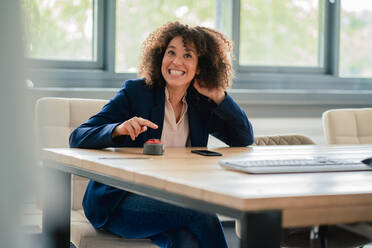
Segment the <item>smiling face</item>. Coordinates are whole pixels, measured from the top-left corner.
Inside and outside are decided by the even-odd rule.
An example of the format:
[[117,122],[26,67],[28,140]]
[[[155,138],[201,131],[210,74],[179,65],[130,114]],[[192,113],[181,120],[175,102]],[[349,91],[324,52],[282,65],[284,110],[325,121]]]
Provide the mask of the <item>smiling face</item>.
[[166,82],[168,87],[183,87],[187,88],[194,77],[197,71],[198,63],[198,56],[196,51],[193,46],[185,47],[181,36],[177,36],[170,41],[167,47],[163,58],[162,63],[161,69],[162,75]]

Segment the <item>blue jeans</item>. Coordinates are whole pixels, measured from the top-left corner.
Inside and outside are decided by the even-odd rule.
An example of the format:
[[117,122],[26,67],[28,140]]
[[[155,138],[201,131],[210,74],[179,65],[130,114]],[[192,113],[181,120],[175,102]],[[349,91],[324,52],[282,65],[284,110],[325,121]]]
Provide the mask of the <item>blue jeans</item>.
[[212,215],[197,211],[173,205],[135,194],[130,193],[123,201],[110,220],[103,229],[117,235],[127,238],[149,238],[160,247],[169,248],[177,248],[186,247],[191,248],[195,247],[208,248],[227,248],[227,245],[221,224],[216,215]]

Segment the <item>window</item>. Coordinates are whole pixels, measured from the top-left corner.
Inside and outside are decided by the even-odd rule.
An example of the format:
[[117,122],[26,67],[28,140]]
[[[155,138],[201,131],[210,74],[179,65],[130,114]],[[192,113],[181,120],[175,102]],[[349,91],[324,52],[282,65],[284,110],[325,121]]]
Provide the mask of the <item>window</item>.
[[292,66],[318,67],[323,65],[320,57],[322,29],[320,24],[322,20],[322,12],[319,6],[319,0],[290,0],[286,1],[278,0],[242,0],[240,10],[241,19],[240,20],[240,52],[239,56],[241,65]]
[[370,1],[360,0],[344,0],[341,2],[340,41],[340,58],[339,65],[340,75],[343,77],[372,77],[372,6]]
[[139,56],[142,42],[150,33],[163,24],[169,21],[173,21],[177,20],[183,23],[194,25],[201,25],[214,28],[216,23],[215,10],[215,0],[182,0],[177,1],[171,0],[117,0],[116,27],[116,72],[136,72],[139,61]]
[[94,0],[69,0],[61,1],[39,0],[24,0],[26,35],[26,55],[32,59],[58,61],[97,61],[97,34],[96,30],[97,20],[96,5]]
[[[335,85],[341,88],[345,86],[360,89],[370,89],[372,74],[372,8],[367,1],[357,0],[178,0],[42,0],[23,0],[25,12],[26,39],[26,51],[31,65],[30,78],[37,87],[57,86],[62,87],[101,87],[114,88],[120,86],[124,80],[136,77],[142,41],[154,30],[169,21],[178,21],[192,25],[201,25],[218,29],[231,38],[235,44],[233,65],[236,73],[234,87],[248,89],[333,89]],[[42,72],[33,76],[31,72]]]

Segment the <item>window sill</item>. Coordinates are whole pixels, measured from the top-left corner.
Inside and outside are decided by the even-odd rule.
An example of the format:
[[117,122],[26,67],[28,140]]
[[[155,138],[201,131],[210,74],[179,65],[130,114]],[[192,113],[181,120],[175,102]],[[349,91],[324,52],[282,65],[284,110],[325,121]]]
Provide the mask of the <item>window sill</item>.
[[[317,90],[311,89],[231,89],[227,91],[239,104],[262,105],[327,105],[359,105],[372,106],[372,90],[341,90],[321,89]],[[32,94],[37,98],[45,96],[71,97],[84,98],[108,99],[114,96],[119,89],[117,88],[77,88],[48,87],[44,88],[32,88]]]
[[334,90],[324,89],[320,90],[300,89],[231,89],[229,92],[236,101],[240,104],[249,104],[270,105],[274,104],[285,105],[289,105],[293,104],[300,105],[326,105],[330,104],[335,105],[367,105],[372,106],[372,90]]

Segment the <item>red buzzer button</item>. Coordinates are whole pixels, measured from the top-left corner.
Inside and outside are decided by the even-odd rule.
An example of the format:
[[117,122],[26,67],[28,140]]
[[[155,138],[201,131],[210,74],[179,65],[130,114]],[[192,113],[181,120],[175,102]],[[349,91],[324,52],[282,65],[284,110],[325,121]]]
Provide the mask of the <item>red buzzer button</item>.
[[161,144],[161,141],[158,139],[150,139],[145,142],[147,144]]

